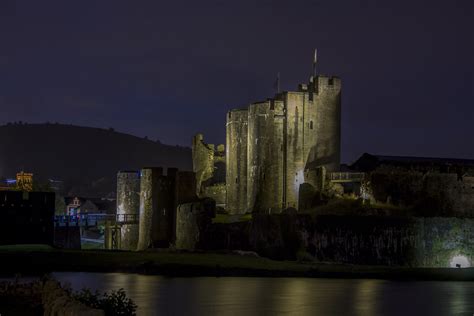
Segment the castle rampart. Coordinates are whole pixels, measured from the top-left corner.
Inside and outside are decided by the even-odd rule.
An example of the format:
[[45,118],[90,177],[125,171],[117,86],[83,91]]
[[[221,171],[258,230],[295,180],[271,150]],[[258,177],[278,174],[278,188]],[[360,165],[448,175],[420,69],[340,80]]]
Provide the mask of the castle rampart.
[[[298,208],[300,186],[305,183],[315,186],[318,182],[316,169],[323,167],[328,171],[338,171],[340,162],[340,108],[341,80],[336,77],[317,76],[308,84],[300,84],[297,91],[279,93],[272,99],[250,105],[247,110],[231,110],[227,115],[227,208],[230,213],[239,213],[256,211],[274,213],[286,208]],[[242,180],[246,169],[246,185]],[[243,197],[245,186],[247,194]]]

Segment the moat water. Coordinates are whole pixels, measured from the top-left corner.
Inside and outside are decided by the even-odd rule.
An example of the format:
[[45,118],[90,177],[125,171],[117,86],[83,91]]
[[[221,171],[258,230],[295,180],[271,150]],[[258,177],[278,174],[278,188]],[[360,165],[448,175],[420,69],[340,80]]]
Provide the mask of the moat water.
[[52,274],[63,283],[69,283],[72,288],[78,290],[85,287],[102,291],[109,291],[124,288],[128,296],[132,298],[138,306],[138,315],[312,315],[359,315],[363,316],[384,315],[474,315],[474,282],[399,282],[379,280],[355,279],[318,279],[296,278],[254,278],[232,277],[215,278],[211,277],[183,278],[175,278],[118,273],[61,273]]

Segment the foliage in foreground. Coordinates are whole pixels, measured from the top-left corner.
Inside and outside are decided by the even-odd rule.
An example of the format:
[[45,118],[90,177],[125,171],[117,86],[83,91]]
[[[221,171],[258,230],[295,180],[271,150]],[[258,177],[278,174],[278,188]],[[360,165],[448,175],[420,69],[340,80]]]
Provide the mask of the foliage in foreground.
[[77,300],[84,304],[93,308],[100,309],[104,310],[105,315],[116,316],[129,316],[136,315],[136,311],[137,305],[131,299],[127,297],[125,292],[123,288],[116,291],[112,291],[109,293],[104,293],[102,294],[97,291],[93,292],[89,289],[85,288],[80,291],[72,293],[72,297]]

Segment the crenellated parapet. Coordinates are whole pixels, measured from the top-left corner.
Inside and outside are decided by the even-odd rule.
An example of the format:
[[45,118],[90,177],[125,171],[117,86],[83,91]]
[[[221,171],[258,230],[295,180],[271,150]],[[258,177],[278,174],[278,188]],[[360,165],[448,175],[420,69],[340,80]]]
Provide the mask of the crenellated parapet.
[[305,175],[317,173],[313,171],[323,167],[329,172],[338,171],[340,162],[340,145],[341,81],[338,77],[316,76],[308,83],[299,85],[296,91],[286,91],[277,93],[274,97],[262,102],[252,103],[245,109],[228,111],[226,129],[227,133],[227,210],[231,213],[259,212],[272,213],[279,212],[287,208],[298,208],[300,187],[307,182],[317,182],[317,179],[305,179]]

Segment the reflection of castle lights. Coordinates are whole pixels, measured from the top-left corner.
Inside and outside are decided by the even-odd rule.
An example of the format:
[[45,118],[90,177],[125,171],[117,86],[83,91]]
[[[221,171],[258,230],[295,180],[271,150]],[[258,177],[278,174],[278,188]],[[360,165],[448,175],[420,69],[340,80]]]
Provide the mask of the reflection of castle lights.
[[471,266],[469,259],[465,256],[461,255],[457,255],[453,257],[452,256],[450,263],[450,267],[454,268],[458,267],[463,268],[467,268]]

